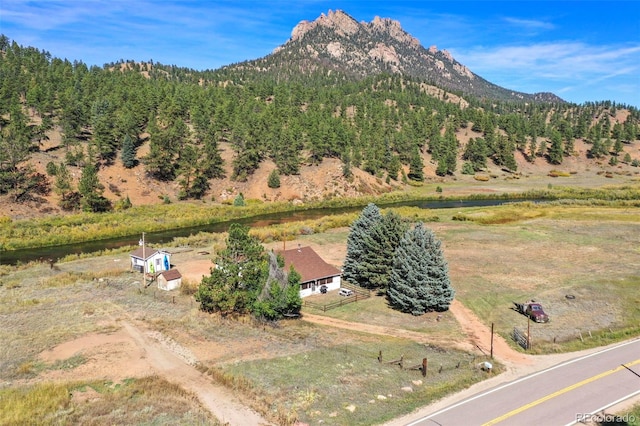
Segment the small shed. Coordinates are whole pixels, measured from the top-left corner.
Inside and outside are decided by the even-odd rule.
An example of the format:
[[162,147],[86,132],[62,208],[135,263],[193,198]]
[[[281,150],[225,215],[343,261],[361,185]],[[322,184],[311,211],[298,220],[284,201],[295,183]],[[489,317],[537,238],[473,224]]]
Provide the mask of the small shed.
[[140,247],[130,253],[132,269],[142,273],[144,267],[145,269],[144,273],[155,274],[171,269],[171,253],[163,250],[158,250],[148,247]]
[[339,289],[341,284],[341,271],[335,267],[327,263],[310,247],[299,247],[297,248],[278,252],[283,257],[285,264],[285,271],[289,271],[292,264],[295,270],[301,275],[301,282],[300,297],[304,297],[322,292],[322,286],[328,291]]
[[171,269],[166,271],[162,271],[157,277],[158,287],[159,289],[168,291],[176,289],[181,286],[181,279],[182,277],[180,273],[177,269]]

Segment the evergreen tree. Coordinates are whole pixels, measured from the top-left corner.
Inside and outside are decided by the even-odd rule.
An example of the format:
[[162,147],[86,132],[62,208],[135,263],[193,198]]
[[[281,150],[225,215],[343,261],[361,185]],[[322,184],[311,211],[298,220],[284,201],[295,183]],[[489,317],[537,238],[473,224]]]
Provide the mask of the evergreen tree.
[[57,167],[56,177],[54,185],[54,190],[60,197],[59,205],[64,210],[77,210],[80,206],[80,201],[81,197],[79,192],[73,190],[71,176],[67,167],[64,163],[60,163]]
[[207,178],[214,178],[212,179],[224,178],[225,175],[224,170],[224,161],[221,156],[217,141],[217,137],[213,125],[210,125],[208,130],[205,135],[203,142],[204,142],[204,149],[201,170]]
[[125,168],[129,169],[135,167],[137,163],[135,151],[135,145],[133,139],[128,135],[130,134],[126,134],[123,138],[121,155],[121,159]]
[[363,254],[367,251],[366,242],[372,230],[381,221],[381,214],[379,208],[374,204],[370,202],[363,210],[357,219],[351,224],[350,231],[347,240],[347,248],[343,268],[342,278],[346,281],[352,284],[359,284],[362,276],[362,267],[361,262]]
[[362,287],[373,289],[379,289],[384,291],[387,289],[391,270],[393,265],[393,259],[394,253],[407,229],[407,226],[399,215],[393,212],[388,212],[371,228],[369,234],[364,236],[363,243],[364,249],[360,261],[360,275],[358,281]]
[[111,207],[111,202],[103,196],[104,186],[99,181],[96,167],[92,164],[88,164],[83,169],[81,177],[78,186],[78,191],[82,197],[81,201],[82,209],[89,212],[101,212],[108,211]]
[[617,157],[623,150],[623,147],[621,139],[617,138],[614,143],[613,146],[613,151]]
[[249,235],[249,227],[235,223],[230,226],[225,249],[220,252],[215,261],[216,266],[211,270],[211,275],[203,278],[195,296],[202,310],[208,312],[219,312],[224,315],[249,313],[254,305],[266,281],[268,274],[267,259],[262,246],[256,237]]
[[199,154],[193,145],[187,145],[182,151],[178,162],[179,166],[178,170],[182,178],[179,182],[180,188],[179,199],[185,199],[193,197],[192,190],[192,182],[196,173]]
[[279,188],[281,184],[280,179],[280,177],[277,169],[275,169],[269,174],[267,183],[269,188]]
[[495,165],[503,166],[513,171],[517,170],[517,165],[514,154],[515,146],[514,148],[514,143],[504,136],[500,135],[495,138],[495,152],[493,158]]
[[465,151],[463,155],[463,159],[469,161],[472,167],[474,172],[479,171],[486,168],[487,164],[486,163],[488,150],[486,142],[483,138],[471,138],[465,147]]
[[420,152],[417,148],[412,156],[411,156],[409,172],[407,176],[411,180],[420,182],[424,180],[424,174],[423,170],[424,164]]
[[402,165],[399,156],[391,154],[388,160],[389,160],[386,166],[389,178],[398,181],[398,175],[401,169]]
[[551,164],[561,164],[563,159],[564,148],[562,142],[562,137],[560,132],[553,130],[551,134],[551,145],[548,154],[548,159]]
[[453,174],[456,170],[458,143],[453,125],[448,125],[444,136],[441,141],[440,153],[437,159],[438,165],[437,164],[436,175],[443,176],[449,174]]
[[431,230],[427,228],[420,222],[414,228],[407,231],[401,240],[394,256],[387,295],[390,305],[395,309],[415,315],[419,315],[431,311],[444,311],[448,309],[455,293],[450,283],[448,267],[441,249],[441,243],[435,236]]
[[233,205],[235,206],[242,207],[240,206],[245,206],[245,202],[244,195],[241,193],[240,193],[234,198]]
[[100,99],[93,102],[91,106],[91,122],[93,138],[93,142],[101,159],[111,162],[115,156],[117,147],[116,141],[113,135],[113,127],[114,119],[112,111],[112,107],[109,101],[105,99]]
[[345,178],[350,179],[353,175],[351,168],[352,164],[349,149],[346,149],[343,154],[342,157],[342,163],[343,161],[342,169],[342,173]]

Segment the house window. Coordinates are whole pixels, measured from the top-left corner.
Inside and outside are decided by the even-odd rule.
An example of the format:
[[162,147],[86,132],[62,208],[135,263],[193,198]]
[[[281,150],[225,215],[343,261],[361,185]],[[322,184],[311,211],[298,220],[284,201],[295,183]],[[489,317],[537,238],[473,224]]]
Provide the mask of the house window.
[[305,282],[307,283],[302,283],[301,285],[301,289],[304,290],[311,288],[313,283],[311,282]]
[[332,283],[333,279],[332,277],[327,277],[329,278],[324,278],[317,281],[318,285],[320,285]]

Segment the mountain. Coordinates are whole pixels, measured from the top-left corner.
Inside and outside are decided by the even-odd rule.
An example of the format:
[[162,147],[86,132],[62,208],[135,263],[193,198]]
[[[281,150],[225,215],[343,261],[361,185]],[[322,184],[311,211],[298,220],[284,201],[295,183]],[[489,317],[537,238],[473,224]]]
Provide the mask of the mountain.
[[293,30],[290,39],[271,54],[261,59],[247,61],[225,67],[227,71],[241,70],[246,71],[252,69],[260,74],[276,76],[279,80],[291,78],[299,73],[305,74],[318,73],[346,78],[359,79],[383,73],[400,74],[438,86],[454,92],[479,98],[511,101],[564,102],[561,98],[551,93],[526,94],[497,86],[474,73],[467,67],[454,59],[450,53],[432,46],[427,49],[414,37],[404,31],[399,22],[391,19],[376,17],[371,23],[359,22],[341,10],[330,11],[313,21],[301,21]]
[[0,74],[7,77],[0,80],[0,226],[8,219],[41,216],[86,210],[96,212],[142,205],[197,200],[214,204],[235,202],[241,193],[247,200],[303,202],[334,198],[349,198],[450,181],[466,182],[474,191],[478,182],[562,174],[584,180],[636,175],[640,162],[640,110],[608,101],[575,105],[548,94],[529,95],[513,92],[489,83],[436,47],[425,49],[394,20],[376,18],[370,23],[359,23],[341,10],[295,26],[290,39],[266,57],[213,70],[202,71],[150,62],[123,61],[99,67],[55,57],[34,47],[23,47],[0,34]]

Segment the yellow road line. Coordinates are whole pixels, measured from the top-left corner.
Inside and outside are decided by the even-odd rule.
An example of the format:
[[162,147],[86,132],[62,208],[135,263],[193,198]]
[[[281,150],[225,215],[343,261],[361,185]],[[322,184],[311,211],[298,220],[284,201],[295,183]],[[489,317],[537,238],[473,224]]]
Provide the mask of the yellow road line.
[[640,359],[639,359],[632,362],[604,372],[564,388],[537,400],[522,406],[507,413],[488,422],[483,424],[483,426],[492,426],[524,411],[540,404],[553,398],[587,384],[624,369],[640,363]]

